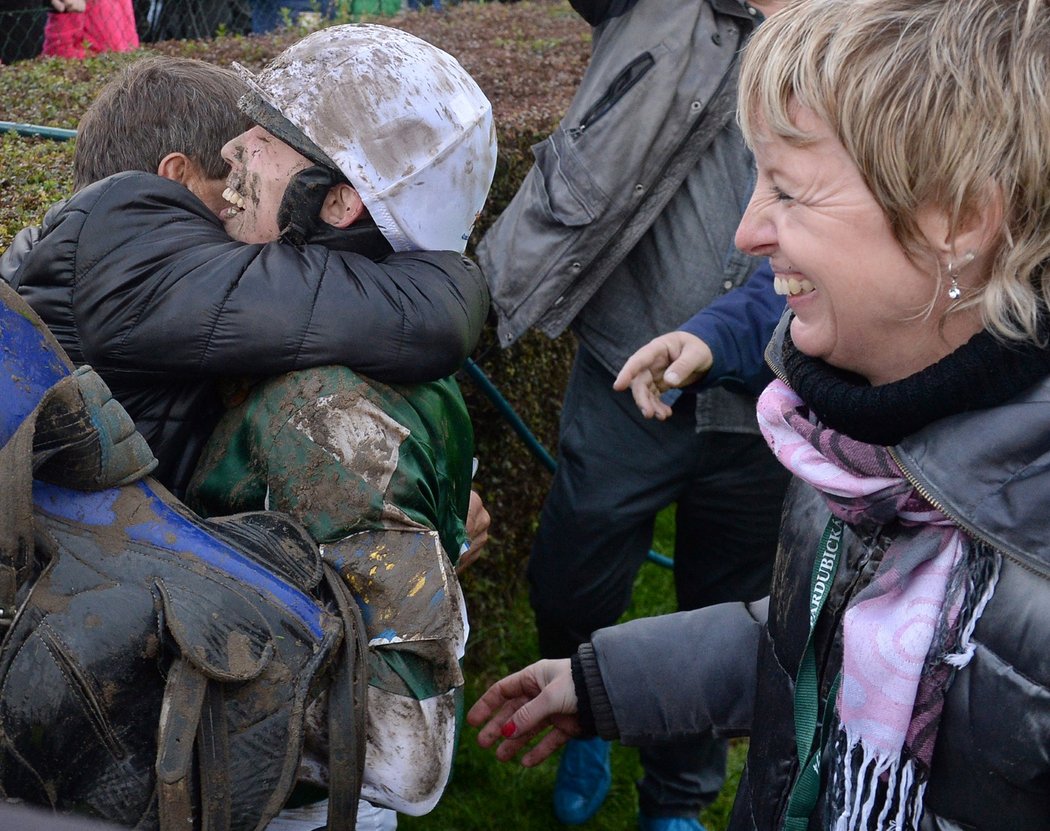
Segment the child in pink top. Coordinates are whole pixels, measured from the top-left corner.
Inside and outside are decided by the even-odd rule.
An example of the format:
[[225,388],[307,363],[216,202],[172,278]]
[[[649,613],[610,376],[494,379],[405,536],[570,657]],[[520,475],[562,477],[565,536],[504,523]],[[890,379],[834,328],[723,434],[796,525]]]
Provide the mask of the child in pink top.
[[86,4],[82,11],[74,11],[75,5],[65,11],[49,13],[45,28],[43,55],[69,58],[84,58],[87,52],[96,53],[107,51],[128,51],[139,47],[139,42],[131,0],[86,0]]

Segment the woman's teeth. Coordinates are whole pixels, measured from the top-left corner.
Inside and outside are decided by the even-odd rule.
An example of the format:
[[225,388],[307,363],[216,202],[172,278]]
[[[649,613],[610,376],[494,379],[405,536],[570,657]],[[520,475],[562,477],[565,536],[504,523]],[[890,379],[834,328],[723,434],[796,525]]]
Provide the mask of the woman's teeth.
[[808,279],[785,278],[774,275],[774,290],[777,295],[794,296],[811,292],[815,289],[813,285]]

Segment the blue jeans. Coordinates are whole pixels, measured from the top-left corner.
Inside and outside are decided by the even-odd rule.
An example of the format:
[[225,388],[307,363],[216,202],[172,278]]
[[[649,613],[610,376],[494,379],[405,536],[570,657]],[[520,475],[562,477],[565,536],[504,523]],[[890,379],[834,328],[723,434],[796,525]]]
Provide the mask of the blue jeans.
[[[628,606],[635,577],[651,545],[655,514],[676,502],[675,583],[678,608],[691,609],[728,601],[758,599],[768,593],[777,541],[781,504],[789,476],[758,434],[695,431],[695,395],[681,395],[668,422],[648,421],[638,413],[630,394],[612,391],[613,376],[582,346],[578,349],[561,416],[558,467],[543,510],[528,567],[530,599],[536,617],[541,655],[552,658],[569,656],[594,630],[614,624]],[[640,753],[646,774],[639,786],[641,810],[649,816],[694,815],[719,792],[724,779],[725,743],[716,741],[646,748]]]
[[334,0],[250,0],[253,33],[260,34],[271,32],[288,22],[294,22],[300,12],[319,12],[329,19],[334,15],[335,7]]

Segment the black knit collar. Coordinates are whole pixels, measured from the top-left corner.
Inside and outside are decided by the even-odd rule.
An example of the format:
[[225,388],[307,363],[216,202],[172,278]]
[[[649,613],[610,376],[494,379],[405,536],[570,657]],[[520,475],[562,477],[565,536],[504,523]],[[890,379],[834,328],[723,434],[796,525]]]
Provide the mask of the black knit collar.
[[[942,360],[902,380],[873,387],[860,376],[837,369],[818,359],[805,356],[794,346],[787,326],[784,331],[782,360],[789,384],[823,424],[862,442],[890,446],[941,418],[968,411],[989,408],[1005,402],[1050,374],[1050,347],[1030,343],[1004,342],[984,330]],[[1048,328],[1045,315],[1039,332],[1045,341]]]

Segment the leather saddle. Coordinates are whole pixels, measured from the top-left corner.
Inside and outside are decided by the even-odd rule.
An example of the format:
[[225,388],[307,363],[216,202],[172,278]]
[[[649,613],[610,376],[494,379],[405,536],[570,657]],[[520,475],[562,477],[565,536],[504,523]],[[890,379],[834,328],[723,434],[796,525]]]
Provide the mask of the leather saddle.
[[359,611],[347,589],[302,528],[284,515],[260,512],[204,522],[148,476],[156,461],[130,419],[90,367],[75,369],[41,321],[13,290],[0,281],[0,604],[0,788],[6,798],[93,815],[123,826],[145,829],[211,831],[263,829],[281,809],[294,786],[302,750],[305,709],[316,694],[328,691],[331,796],[328,829],[353,829],[364,757],[365,649]]

